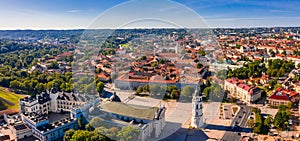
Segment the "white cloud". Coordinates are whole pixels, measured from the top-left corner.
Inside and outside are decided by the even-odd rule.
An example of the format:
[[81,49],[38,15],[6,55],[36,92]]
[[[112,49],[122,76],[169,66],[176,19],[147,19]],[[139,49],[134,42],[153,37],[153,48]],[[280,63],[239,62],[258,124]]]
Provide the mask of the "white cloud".
[[72,13],[77,13],[83,11],[81,10],[69,10],[65,12]]

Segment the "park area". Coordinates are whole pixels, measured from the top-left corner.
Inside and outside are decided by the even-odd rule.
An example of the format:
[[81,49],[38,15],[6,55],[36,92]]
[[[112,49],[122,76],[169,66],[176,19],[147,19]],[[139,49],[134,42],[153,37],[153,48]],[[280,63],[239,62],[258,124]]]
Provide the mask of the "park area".
[[15,94],[17,93],[12,92],[8,89],[6,88],[0,87],[0,110],[9,110],[18,109],[18,100],[21,98],[25,97],[25,95]]

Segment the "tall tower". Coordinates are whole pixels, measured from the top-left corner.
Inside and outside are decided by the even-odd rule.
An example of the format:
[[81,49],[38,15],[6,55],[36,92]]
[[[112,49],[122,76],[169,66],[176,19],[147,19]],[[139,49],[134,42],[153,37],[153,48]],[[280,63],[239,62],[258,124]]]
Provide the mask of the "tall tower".
[[192,104],[192,110],[191,125],[192,127],[199,128],[203,127],[204,123],[203,122],[202,102],[202,96],[198,91],[198,89],[196,89],[194,95],[193,93]]

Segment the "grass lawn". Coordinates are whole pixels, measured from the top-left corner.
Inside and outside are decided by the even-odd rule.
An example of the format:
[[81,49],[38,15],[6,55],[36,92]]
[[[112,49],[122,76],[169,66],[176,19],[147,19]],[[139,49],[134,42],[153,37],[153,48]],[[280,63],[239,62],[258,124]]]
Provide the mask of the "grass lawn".
[[15,94],[14,92],[9,91],[9,90],[2,87],[0,87],[0,97],[4,104],[7,108],[8,109],[17,109],[19,108],[18,104],[18,100],[21,98],[26,97],[26,95]]

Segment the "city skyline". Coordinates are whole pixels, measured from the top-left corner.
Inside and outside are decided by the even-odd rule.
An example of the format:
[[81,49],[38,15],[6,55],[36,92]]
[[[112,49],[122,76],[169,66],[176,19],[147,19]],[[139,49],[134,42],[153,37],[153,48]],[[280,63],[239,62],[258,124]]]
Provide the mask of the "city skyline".
[[[147,11],[156,12],[155,15],[163,17],[168,16],[182,21],[186,18],[191,20],[191,21],[185,20],[186,23],[192,23],[191,17],[185,16],[191,14],[184,14],[181,7],[185,7],[186,9],[194,11],[204,19],[202,22],[204,23],[206,27],[219,28],[228,27],[232,28],[251,27],[279,27],[296,26],[300,21],[298,14],[300,11],[297,7],[300,3],[297,1],[283,1],[279,0],[270,2],[268,1],[249,1],[237,0],[228,2],[223,0],[203,1],[205,0],[197,1],[178,0],[174,1],[148,1],[144,0],[138,2],[148,6],[139,5],[131,5],[131,7],[127,7],[128,11],[121,13],[122,9],[111,12],[109,15],[111,22],[101,28],[110,28],[109,25],[113,24],[115,19],[121,19],[132,13],[136,13],[136,17],[147,17]],[[10,1],[1,1],[0,12],[3,14],[0,14],[1,19],[5,19],[0,21],[0,30],[29,29],[86,29],[94,21],[104,12],[109,13],[110,10],[120,7],[134,1],[127,2],[123,0],[109,1],[102,0],[98,1],[93,0],[85,1],[80,0],[75,2],[67,0],[61,1],[56,0],[50,1],[43,1],[29,0],[25,1],[19,0],[14,0]],[[148,27],[142,24],[136,27]],[[143,12],[136,12],[140,7]],[[147,5],[149,5],[158,5],[154,8]],[[166,5],[171,2],[175,4],[173,5]],[[167,15],[168,12],[173,14],[171,15]],[[180,7],[173,7],[179,5]]]

